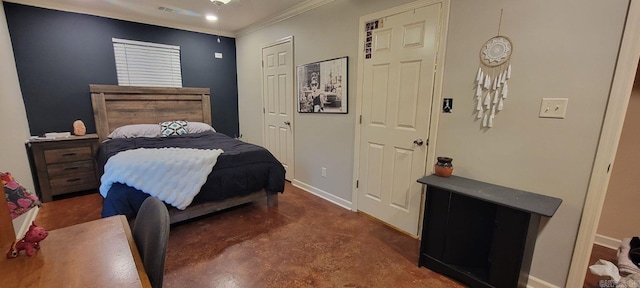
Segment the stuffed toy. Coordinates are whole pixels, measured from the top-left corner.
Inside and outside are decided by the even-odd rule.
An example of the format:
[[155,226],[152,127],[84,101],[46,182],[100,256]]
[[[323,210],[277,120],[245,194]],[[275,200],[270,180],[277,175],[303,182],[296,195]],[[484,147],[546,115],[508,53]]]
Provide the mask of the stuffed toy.
[[36,250],[40,249],[39,242],[43,240],[48,236],[48,232],[44,228],[36,226],[33,221],[24,237],[14,245],[13,242],[10,249],[7,254],[7,258],[14,258],[18,256],[20,251],[24,249],[28,256],[32,256]]

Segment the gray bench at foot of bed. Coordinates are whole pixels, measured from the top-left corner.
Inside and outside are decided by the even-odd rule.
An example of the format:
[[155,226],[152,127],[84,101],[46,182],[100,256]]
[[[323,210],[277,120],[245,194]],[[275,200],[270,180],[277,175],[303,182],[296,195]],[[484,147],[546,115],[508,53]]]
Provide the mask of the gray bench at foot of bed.
[[176,208],[169,209],[170,223],[172,224],[184,221],[193,218],[208,214],[226,209],[251,202],[264,200],[266,196],[266,203],[268,207],[273,207],[278,205],[278,196],[277,192],[267,192],[264,189],[244,196],[235,197],[215,202],[207,202],[193,205],[188,207],[184,210],[180,210]]

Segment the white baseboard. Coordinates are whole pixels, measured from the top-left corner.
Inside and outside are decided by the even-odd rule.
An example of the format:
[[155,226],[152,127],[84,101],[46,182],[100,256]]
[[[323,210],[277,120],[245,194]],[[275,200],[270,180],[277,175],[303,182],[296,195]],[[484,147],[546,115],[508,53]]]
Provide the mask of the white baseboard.
[[536,277],[529,275],[527,286],[527,288],[561,288],[558,286],[554,285]]
[[617,251],[621,244],[622,240],[598,234],[595,235],[594,243]]
[[292,185],[303,190],[319,197],[330,202],[346,209],[351,210],[353,205],[352,202],[345,200],[327,192],[297,180],[294,179],[292,182]]
[[36,217],[40,207],[36,206],[25,213],[19,216],[13,220],[14,231],[17,239],[21,239],[25,235],[29,228],[29,227]]

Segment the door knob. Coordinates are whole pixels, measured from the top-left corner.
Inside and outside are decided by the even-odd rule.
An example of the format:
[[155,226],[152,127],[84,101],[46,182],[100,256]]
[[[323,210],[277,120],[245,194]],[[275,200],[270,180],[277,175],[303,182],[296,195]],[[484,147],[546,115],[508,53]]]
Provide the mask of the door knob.
[[284,124],[290,126],[291,125],[290,121],[285,121]]
[[419,139],[414,140],[413,143],[417,145],[418,146],[422,146],[424,144],[423,140],[419,138]]

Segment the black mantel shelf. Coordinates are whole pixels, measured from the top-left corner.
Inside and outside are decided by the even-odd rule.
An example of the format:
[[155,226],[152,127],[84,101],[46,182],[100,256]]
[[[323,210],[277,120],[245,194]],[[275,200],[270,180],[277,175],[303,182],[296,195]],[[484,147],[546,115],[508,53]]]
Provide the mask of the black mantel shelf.
[[519,210],[531,213],[534,213],[549,217],[553,216],[560,205],[562,201],[561,199],[496,185],[457,176],[452,176],[448,178],[441,177],[434,175],[429,175],[418,179],[419,183],[425,184],[452,191],[456,193]]
[[496,185],[456,176],[447,178],[431,175],[416,180],[427,187],[419,261],[418,265],[426,267],[434,271],[451,277],[472,287],[491,288],[501,288],[526,287],[532,258],[541,218],[553,216],[561,203],[561,199]]

